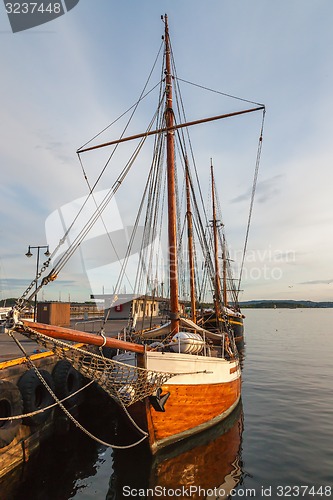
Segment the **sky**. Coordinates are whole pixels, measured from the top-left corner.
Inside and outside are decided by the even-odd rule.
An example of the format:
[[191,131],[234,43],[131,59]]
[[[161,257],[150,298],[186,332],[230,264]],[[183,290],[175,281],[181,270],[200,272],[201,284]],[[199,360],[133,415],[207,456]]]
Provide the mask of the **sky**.
[[[278,3],[265,0],[171,0],[131,2],[107,0],[81,0],[72,10],[51,22],[22,32],[12,33],[4,7],[0,6],[1,113],[0,154],[1,173],[0,266],[0,298],[20,296],[35,276],[36,252],[29,260],[25,255],[29,246],[44,246],[52,240],[53,222],[55,215],[88,193],[76,150],[134,103],[143,87],[160,45],[164,28],[159,15],[168,13],[173,48],[179,78],[266,105],[266,113],[260,169],[243,276],[241,300],[283,299],[325,301],[333,299],[332,232],[333,212],[332,196],[333,174],[332,108],[333,68],[332,61],[333,33],[331,26],[333,7],[331,0],[282,0]],[[209,164],[212,156],[217,167],[217,182],[231,254],[237,271],[244,242],[261,117],[247,117],[239,125],[213,126],[205,136],[200,130],[193,132],[197,151],[201,164]],[[51,300],[89,300],[91,290],[85,265],[82,274],[71,271],[69,262],[57,280],[43,288],[42,299]],[[231,109],[230,102],[216,96],[201,100],[191,88],[189,117],[194,119]],[[124,220],[133,209],[130,191],[119,196],[120,215]],[[99,167],[90,159],[86,170],[90,179],[96,178]],[[106,189],[111,178],[106,176],[100,187]],[[112,286],[108,277],[104,276],[106,288]]]

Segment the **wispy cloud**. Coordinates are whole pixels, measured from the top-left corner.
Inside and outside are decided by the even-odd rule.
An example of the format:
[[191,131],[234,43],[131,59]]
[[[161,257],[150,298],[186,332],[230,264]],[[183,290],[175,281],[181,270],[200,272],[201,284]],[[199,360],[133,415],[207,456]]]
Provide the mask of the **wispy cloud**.
[[328,284],[333,283],[333,278],[329,279],[323,280],[316,280],[308,281],[299,283],[297,284],[306,285],[311,285],[324,284]]
[[[256,189],[256,199],[259,203],[263,203],[270,200],[275,196],[281,191],[280,185],[281,181],[284,176],[283,174],[278,174],[271,178],[263,181],[258,182]],[[246,192],[231,200],[231,203],[238,203],[244,201],[248,201],[250,198],[252,192],[252,188],[249,188]]]

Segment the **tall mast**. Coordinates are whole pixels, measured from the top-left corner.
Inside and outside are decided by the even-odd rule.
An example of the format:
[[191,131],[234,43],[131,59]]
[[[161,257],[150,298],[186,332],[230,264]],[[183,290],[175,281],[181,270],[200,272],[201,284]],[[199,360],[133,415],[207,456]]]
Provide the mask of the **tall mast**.
[[194,258],[193,237],[193,228],[191,207],[190,198],[190,183],[188,161],[187,156],[185,159],[186,181],[186,189],[187,211],[188,240],[189,269],[190,271],[190,287],[191,309],[191,318],[193,322],[196,322],[196,306],[195,283]]
[[226,308],[228,304],[227,289],[227,260],[226,247],[226,243],[224,233],[223,235],[222,248],[222,252],[223,272],[223,303]]
[[213,227],[214,251],[214,269],[215,273],[214,278],[214,304],[216,316],[217,320],[218,320],[220,313],[220,303],[219,303],[221,295],[220,276],[219,270],[218,249],[218,237],[217,226],[216,211],[215,192],[214,177],[212,159],[211,162],[211,173],[212,195],[213,221],[212,220]]
[[178,273],[177,250],[176,194],[175,173],[175,159],[174,136],[174,119],[172,97],[171,50],[169,37],[168,22],[167,14],[164,16],[165,26],[165,59],[166,67],[165,71],[166,79],[166,105],[165,116],[167,132],[166,134],[167,148],[167,173],[168,195],[168,227],[169,249],[170,297],[170,308],[171,332],[174,334],[179,332],[179,310],[178,287]]

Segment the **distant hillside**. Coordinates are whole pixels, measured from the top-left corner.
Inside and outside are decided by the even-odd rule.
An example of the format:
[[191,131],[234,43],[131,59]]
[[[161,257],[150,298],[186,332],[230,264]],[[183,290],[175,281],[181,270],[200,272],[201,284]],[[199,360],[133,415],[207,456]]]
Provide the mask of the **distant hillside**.
[[[250,308],[333,308],[333,302],[325,301],[327,302],[318,302],[303,300],[298,301],[292,300],[254,300],[250,301],[245,301],[240,303],[240,307],[243,309]],[[8,298],[0,301],[0,306],[13,306],[17,299],[13,298]],[[72,302],[72,305],[77,305],[81,304],[83,305],[94,304],[94,301],[88,301],[84,302]],[[213,307],[213,304],[205,304],[204,307]]]
[[254,300],[252,301],[245,301],[240,303],[241,308],[287,308],[333,308],[333,302],[318,302],[303,300],[298,301],[294,300]]

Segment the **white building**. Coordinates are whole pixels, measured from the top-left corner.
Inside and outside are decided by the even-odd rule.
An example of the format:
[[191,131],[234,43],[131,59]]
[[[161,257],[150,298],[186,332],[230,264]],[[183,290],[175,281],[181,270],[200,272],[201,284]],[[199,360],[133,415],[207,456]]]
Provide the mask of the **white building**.
[[[104,301],[104,315],[108,317],[108,319],[127,319],[131,316],[136,315],[137,318],[147,317],[146,318],[162,316],[168,312],[168,301],[160,297],[146,296],[138,296],[131,294],[102,294],[100,295],[91,295],[91,299],[102,300]],[[182,311],[184,307],[181,305]]]

